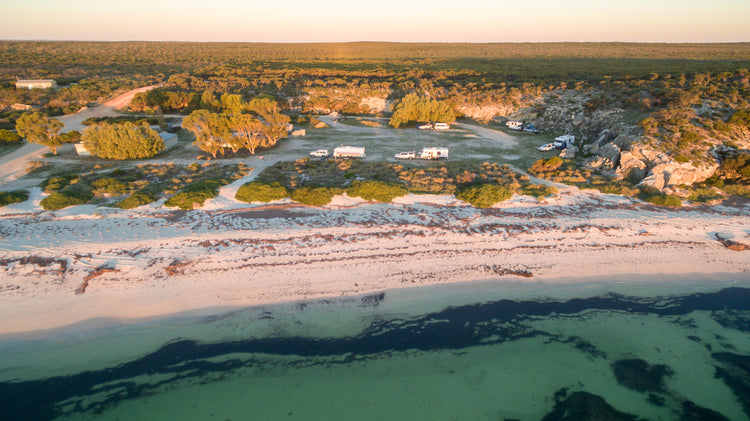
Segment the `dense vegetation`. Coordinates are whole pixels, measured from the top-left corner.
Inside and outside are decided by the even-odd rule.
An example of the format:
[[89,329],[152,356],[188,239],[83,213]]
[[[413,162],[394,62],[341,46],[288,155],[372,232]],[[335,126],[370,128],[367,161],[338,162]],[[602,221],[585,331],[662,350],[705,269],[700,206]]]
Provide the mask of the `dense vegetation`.
[[29,197],[29,192],[25,190],[14,190],[7,192],[0,192],[0,207],[12,204],[19,203],[26,201]]
[[[249,200],[241,199],[238,191],[238,199],[248,201],[273,201],[265,192],[272,191],[277,194],[274,198],[279,199],[289,196],[300,203],[318,206],[327,204],[335,194],[346,192],[348,196],[389,203],[396,197],[412,193],[456,194],[460,199],[479,207],[487,207],[508,199],[515,193],[541,198],[557,194],[556,188],[531,184],[528,177],[517,173],[505,164],[456,161],[423,166],[360,161],[313,161],[307,158],[298,160],[279,162],[267,168],[259,174],[255,181],[244,185],[240,190],[254,199],[260,196],[270,200]],[[249,192],[263,192],[256,195]]]
[[[566,43],[492,44],[410,44],[374,43],[313,44],[25,42],[5,41],[0,44],[0,129],[15,129],[20,121],[19,133],[25,134],[24,119],[68,113],[132,87],[159,84],[159,88],[137,95],[131,105],[132,111],[151,115],[150,124],[164,122],[164,113],[186,114],[184,125],[195,137],[197,146],[214,157],[244,149],[251,153],[274,146],[286,133],[287,123],[316,122],[315,115],[334,111],[344,114],[378,114],[392,106],[391,124],[397,128],[411,122],[447,121],[467,115],[473,106],[514,112],[526,108],[544,117],[548,104],[561,104],[571,117],[568,126],[601,110],[619,110],[630,124],[638,127],[652,147],[679,162],[697,165],[714,162],[713,152],[721,143],[730,150],[722,155],[716,175],[688,192],[696,200],[711,201],[719,189],[728,194],[750,195],[742,147],[750,132],[750,43],[712,44]],[[275,170],[280,178],[263,182],[283,185],[291,194],[304,187],[308,193],[318,187],[349,188],[356,179],[402,184],[408,191],[436,193],[470,193],[473,180],[457,182],[457,177],[479,177],[480,171],[452,174],[452,166],[404,167],[397,171],[382,164],[365,178],[348,170],[327,169],[331,178],[312,182],[306,177],[324,169],[304,163],[306,174]],[[603,191],[649,197],[629,179],[619,180],[577,166],[581,162],[549,160],[531,167],[534,174],[557,181],[596,187]],[[55,78],[61,88],[50,90],[18,90],[13,85],[18,78]],[[46,134],[29,134],[54,150],[60,143],[78,138],[55,135],[53,122]],[[185,205],[214,193],[213,187],[182,191]],[[508,190],[545,197],[547,189],[522,183]],[[8,109],[14,102],[35,106],[34,113]],[[314,190],[320,197],[330,193]]]
[[118,160],[148,158],[157,154],[165,149],[164,142],[160,135],[146,124],[140,126],[129,122],[121,124],[113,124],[103,123],[86,128],[82,136],[82,140],[87,151],[93,155],[101,158]]
[[142,164],[126,169],[119,168],[108,170],[99,165],[84,167],[79,166],[50,170],[55,174],[48,177],[41,184],[43,192],[51,194],[40,203],[46,209],[53,210],[86,203],[92,203],[130,209],[153,202],[161,198],[166,198],[165,205],[189,209],[193,209],[195,203],[202,205],[206,199],[216,196],[220,187],[240,178],[249,173],[249,169],[242,164],[225,165],[193,163],[189,165],[163,164]]

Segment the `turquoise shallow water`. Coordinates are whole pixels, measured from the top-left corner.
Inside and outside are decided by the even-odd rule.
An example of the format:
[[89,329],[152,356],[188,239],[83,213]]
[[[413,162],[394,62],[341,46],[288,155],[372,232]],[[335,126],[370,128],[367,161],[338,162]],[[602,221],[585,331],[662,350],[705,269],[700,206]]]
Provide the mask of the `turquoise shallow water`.
[[439,420],[645,419],[658,420],[688,419],[747,420],[750,409],[750,289],[744,286],[680,289],[655,285],[616,291],[600,288],[566,287],[560,294],[528,294],[534,287],[497,292],[418,289],[337,300],[326,300],[169,318],[86,330],[50,332],[38,339],[6,339],[0,342],[0,399],[2,419],[72,419],[121,420],[137,419],[234,420],[428,419]]

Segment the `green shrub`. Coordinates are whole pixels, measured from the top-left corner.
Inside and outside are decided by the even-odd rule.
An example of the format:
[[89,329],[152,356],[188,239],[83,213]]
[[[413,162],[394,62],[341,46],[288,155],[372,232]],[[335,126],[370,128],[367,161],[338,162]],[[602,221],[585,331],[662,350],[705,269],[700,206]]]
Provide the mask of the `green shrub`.
[[127,193],[129,189],[127,184],[123,182],[110,177],[105,177],[95,180],[92,184],[93,187],[105,193],[116,195],[121,195]]
[[194,191],[190,192],[184,191],[176,194],[165,201],[165,205],[168,206],[178,207],[184,210],[192,210],[197,203],[201,207],[206,200],[217,196],[209,191]]
[[41,200],[40,205],[47,210],[59,210],[71,206],[85,204],[94,196],[89,192],[74,190],[65,190],[63,191],[54,192],[47,197]]
[[333,196],[342,192],[342,189],[338,188],[318,187],[302,187],[292,191],[291,196],[293,200],[303,204],[314,206],[322,206],[330,203]]
[[52,193],[61,190],[69,185],[78,179],[78,175],[66,174],[68,175],[50,177],[41,184],[42,189],[46,193]]
[[268,184],[259,182],[250,182],[243,185],[239,188],[235,197],[238,200],[249,203],[254,202],[269,202],[286,198],[290,196],[289,190],[277,182]]
[[538,160],[532,164],[530,171],[535,174],[554,171],[558,169],[562,166],[563,162],[562,158],[558,156],[554,156],[547,159],[542,158]]
[[81,133],[75,130],[68,132],[58,135],[58,140],[62,143],[79,143],[82,137]]
[[697,188],[688,196],[688,200],[702,203],[709,202],[723,198],[723,195],[711,188]]
[[642,197],[647,202],[661,206],[672,207],[680,207],[682,204],[681,199],[677,196],[661,194],[653,194]]
[[396,197],[404,196],[408,193],[407,189],[401,184],[389,183],[378,181],[371,181],[355,181],[346,190],[347,195],[354,197],[360,197],[369,201],[390,202]]
[[117,203],[115,206],[124,209],[132,209],[146,204],[151,203],[157,200],[156,196],[150,193],[142,192],[135,192],[131,194],[131,195]]
[[559,191],[556,187],[542,184],[530,184],[525,186],[520,189],[520,193],[524,195],[536,197],[538,199],[539,199],[553,195],[557,195]]
[[28,200],[29,196],[29,192],[25,190],[14,190],[7,192],[0,192],[0,207],[16,203],[20,203]]
[[195,204],[202,206],[206,200],[217,196],[221,186],[225,184],[224,180],[209,179],[197,182],[189,185],[182,191],[171,197],[165,201],[165,206],[174,206],[184,210],[192,210]]
[[476,184],[462,188],[456,193],[456,197],[477,207],[484,208],[490,207],[497,203],[501,202],[508,199],[512,196],[512,192],[507,187],[496,184]]
[[9,130],[4,129],[0,129],[0,145],[10,145],[19,143],[23,139],[17,132]]
[[732,184],[724,186],[723,190],[727,193],[733,195],[744,197],[750,199],[750,186],[738,184]]

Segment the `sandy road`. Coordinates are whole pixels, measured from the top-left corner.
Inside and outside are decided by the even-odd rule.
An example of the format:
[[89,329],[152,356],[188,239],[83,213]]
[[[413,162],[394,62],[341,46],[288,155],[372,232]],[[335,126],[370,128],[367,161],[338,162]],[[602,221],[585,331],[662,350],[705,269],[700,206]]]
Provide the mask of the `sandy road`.
[[[41,158],[49,150],[44,146],[33,143],[25,143],[22,147],[11,153],[0,157],[0,189],[5,190],[28,187],[28,183],[16,180],[26,173],[25,167],[29,161]],[[85,108],[75,114],[55,117],[65,125],[61,132],[67,132],[75,130],[81,131],[84,127],[82,122],[88,118],[95,117],[115,116],[119,114],[118,110],[128,105],[133,98],[135,94],[153,89],[159,85],[152,85],[131,90],[94,108]]]

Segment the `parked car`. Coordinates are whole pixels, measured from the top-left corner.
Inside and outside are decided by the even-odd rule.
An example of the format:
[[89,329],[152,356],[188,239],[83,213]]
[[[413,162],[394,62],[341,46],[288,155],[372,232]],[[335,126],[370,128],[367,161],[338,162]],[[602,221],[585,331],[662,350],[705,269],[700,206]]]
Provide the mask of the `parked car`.
[[433,129],[433,125],[431,124],[425,124],[417,126],[418,129],[423,130],[429,130]]
[[537,148],[539,152],[540,151],[550,151],[554,149],[555,149],[555,145],[552,143],[549,143],[542,145]]
[[398,160],[405,159],[416,159],[417,155],[415,151],[410,151],[412,152],[401,152],[394,155],[394,158]]
[[318,150],[314,151],[309,154],[311,158],[322,158],[320,159],[327,158],[329,155],[329,151],[327,150]]
[[434,124],[434,129],[437,130],[446,130],[450,129],[450,126],[446,123],[441,123],[439,122]]

